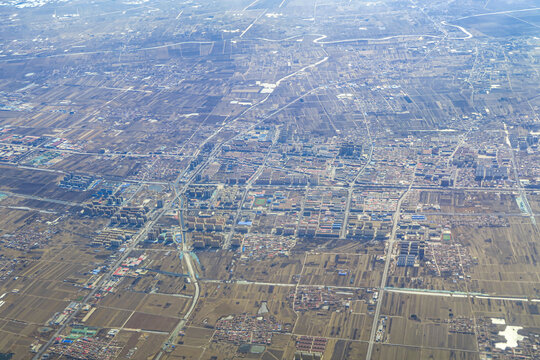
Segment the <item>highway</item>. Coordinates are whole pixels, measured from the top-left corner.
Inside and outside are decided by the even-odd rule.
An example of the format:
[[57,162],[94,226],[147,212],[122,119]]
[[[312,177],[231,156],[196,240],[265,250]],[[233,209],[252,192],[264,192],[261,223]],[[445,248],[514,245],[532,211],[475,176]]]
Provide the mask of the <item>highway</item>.
[[187,245],[185,236],[186,230],[184,224],[183,212],[184,204],[183,205],[184,200],[182,196],[180,198],[179,221],[181,229],[181,240],[178,244],[176,237],[174,238],[177,243],[177,249],[185,255],[181,257],[185,262],[191,283],[195,286],[195,290],[190,307],[184,316],[170,334],[167,340],[163,345],[161,350],[155,357],[156,360],[160,359],[164,351],[165,351],[171,346],[175,344],[179,333],[185,326],[195,308],[200,295],[200,290],[199,281],[195,271],[194,270],[190,253],[190,246]]

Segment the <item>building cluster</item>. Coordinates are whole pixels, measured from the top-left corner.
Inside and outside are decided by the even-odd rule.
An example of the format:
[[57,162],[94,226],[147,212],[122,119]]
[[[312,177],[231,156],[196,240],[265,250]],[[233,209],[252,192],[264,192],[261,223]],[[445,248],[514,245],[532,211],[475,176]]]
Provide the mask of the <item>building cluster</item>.
[[348,191],[342,188],[334,189],[314,188],[316,189],[311,189],[305,194],[304,210],[317,211],[321,211],[344,212],[348,195]]
[[303,174],[292,173],[280,170],[269,168],[271,169],[265,169],[255,182],[255,184],[260,185],[280,185],[285,186],[289,185],[296,186],[304,186],[308,184],[318,185],[317,175],[308,176]]
[[57,151],[50,151],[40,150],[31,154],[33,155],[26,157],[23,162],[22,159],[18,160],[27,165],[37,167],[49,167],[63,160],[63,154]]
[[26,147],[15,145],[10,145],[0,144],[0,161],[7,163],[16,163],[24,159],[24,158],[29,152],[28,148]]
[[191,231],[217,232],[221,232],[226,229],[228,216],[223,213],[218,213],[211,211],[202,211],[185,217],[185,224],[187,229]]
[[14,272],[16,268],[23,266],[28,262],[24,259],[6,257],[2,254],[0,254],[0,281],[6,281]]
[[191,234],[194,248],[201,249],[209,247],[214,248],[220,248],[223,243],[224,239],[224,235],[219,233],[203,233],[195,232]]
[[376,342],[384,342],[385,340],[386,335],[387,331],[387,327],[388,317],[386,316],[381,316],[378,324],[375,339]]
[[107,227],[98,233],[93,239],[91,246],[116,247],[120,247],[124,243],[130,239],[135,233],[135,231],[129,229],[125,229],[113,228]]
[[[233,187],[225,187],[221,192],[222,194],[219,199],[215,199],[214,203],[210,200],[216,192],[216,186],[191,186],[186,189],[185,195],[188,200],[188,207],[191,208],[208,209],[212,206],[218,204],[217,207],[215,208],[220,208],[219,204],[224,204],[220,206],[228,206],[225,204],[232,204],[234,197]],[[231,199],[231,193],[233,194]]]
[[476,334],[479,350],[490,354],[492,360],[536,360],[538,357],[538,352],[540,348],[540,335],[535,331],[528,331],[519,326],[516,334],[509,333],[508,336],[513,339],[508,338],[504,335],[507,325],[505,319],[478,317],[476,320]]
[[156,226],[149,230],[148,229],[147,235],[146,242],[155,243],[170,243],[174,241],[175,240],[175,236],[177,236],[171,229],[167,229],[161,226]]
[[[118,288],[122,282],[124,278],[129,277],[137,277],[139,273],[143,273],[146,271],[141,269],[134,270],[129,268],[123,273],[121,273],[125,270],[121,269],[116,275],[109,278],[104,282],[100,284],[99,291],[94,295],[94,300],[97,301],[105,296],[109,293],[114,293]],[[96,281],[95,277],[87,288],[92,288],[96,286],[98,282]],[[117,268],[115,271],[119,269]]]
[[181,159],[161,158],[151,158],[142,164],[138,163],[134,172],[133,178],[137,180],[156,181],[172,181],[179,175],[179,169],[186,167]]
[[425,253],[425,241],[421,240],[422,241],[401,241],[399,244],[399,254],[397,260],[397,267],[411,267],[415,265],[417,259],[421,261],[424,259]]
[[451,277],[452,278],[463,280],[466,273],[475,263],[467,248],[458,243],[452,242],[448,242],[443,240],[443,242],[430,242],[427,244],[425,262],[426,267],[429,272],[437,276],[441,276],[447,278]]
[[[102,278],[102,271],[106,271],[107,267],[97,268],[91,271],[91,276],[86,282],[84,288],[87,289],[93,289],[99,284],[99,288],[95,295],[95,299],[96,301],[110,293],[114,293],[125,278],[133,278],[138,279],[142,276],[147,274],[149,270],[142,266],[147,258],[147,254],[140,254],[142,255],[128,257],[117,267],[115,267],[111,277],[107,278],[106,281],[99,283]],[[83,321],[89,317],[89,314]]]
[[259,152],[267,152],[272,144],[272,139],[275,135],[275,128],[267,128],[265,129],[251,130],[244,135],[233,141],[229,144],[226,144],[223,148],[224,153],[246,153],[250,154]]
[[334,310],[346,307],[349,302],[344,300],[332,289],[325,287],[299,286],[296,290],[291,292],[288,297],[292,306],[295,311],[316,310]]
[[235,186],[228,186],[219,189],[216,193],[216,196],[212,200],[210,206],[216,209],[227,210],[234,209],[238,208],[242,198],[242,194],[239,187]]
[[406,215],[398,224],[398,229],[395,235],[399,241],[398,253],[396,260],[396,266],[401,267],[411,267],[416,266],[426,258],[426,244],[433,241],[440,242],[443,237],[448,235],[438,226],[428,222],[425,215]]
[[325,211],[317,211],[307,210],[303,212],[303,217],[299,222],[297,234],[298,237],[306,237],[310,238],[314,237],[321,238],[335,238],[339,237],[344,221],[344,213],[340,212],[335,212],[327,210]]
[[63,138],[51,138],[47,137],[47,138],[44,142],[43,147],[49,149],[70,150],[80,150],[81,148],[78,144],[73,144],[70,140]]
[[272,234],[286,236],[295,234],[297,225],[298,213],[294,212],[273,212],[256,210],[255,212],[251,211],[245,211],[240,218],[235,229],[242,233],[247,233],[247,232],[263,234]]
[[34,227],[21,229],[12,234],[11,233],[5,234],[0,237],[0,244],[7,248],[25,251],[43,248],[59,230],[53,225],[49,225],[45,231]]
[[479,228],[494,227],[506,227],[510,226],[508,219],[509,218],[505,216],[489,215],[480,215],[471,217],[463,216],[459,216],[449,217],[444,220],[443,226],[448,227],[467,226]]
[[75,340],[60,337],[55,339],[54,343],[49,349],[51,353],[61,356],[65,356],[71,359],[90,360],[107,360],[116,358],[117,355],[121,348],[120,344],[110,339],[102,339],[95,337],[85,337]]
[[42,166],[47,167],[63,159],[62,154],[56,150],[72,150],[80,148],[65,139],[56,138],[52,138],[45,136],[20,135],[11,133],[9,128],[4,128],[0,136],[2,144],[0,147],[0,161],[12,163],[19,163],[38,167]]
[[346,236],[348,238],[360,241],[369,241],[374,240],[381,241],[385,240],[389,237],[391,225],[390,219],[391,219],[389,214],[371,214],[369,215],[351,215],[348,222]]
[[214,340],[223,340],[239,344],[250,343],[271,345],[273,333],[279,333],[283,331],[282,325],[272,316],[267,317],[263,316],[257,316],[245,314],[239,315],[231,315],[218,321],[215,326]]
[[42,144],[49,139],[46,137],[41,137],[29,135],[21,135],[13,133],[10,128],[3,128],[0,137],[0,142],[13,144],[18,145],[34,146],[38,146]]
[[[290,249],[297,243],[293,237],[289,237],[269,235],[249,234],[245,236],[240,244],[242,247],[241,251],[242,255],[242,258],[246,258],[250,260],[260,260],[270,258],[277,256],[288,256]],[[234,245],[238,243],[235,243],[231,242]]]
[[351,211],[358,212],[392,213],[396,210],[400,192],[396,191],[392,192],[386,191],[379,192],[367,191],[355,191],[351,200]]
[[75,174],[70,173],[65,175],[63,179],[60,182],[58,186],[61,188],[70,190],[75,191],[85,191],[89,189],[96,179],[92,176],[89,175]]
[[197,181],[205,183],[217,183],[229,185],[241,185],[246,183],[256,171],[256,167],[254,162],[250,161],[246,158],[251,156],[254,154],[247,155],[244,153],[238,153],[238,155],[233,158],[229,157],[223,157],[207,166],[201,173],[197,175]]
[[237,209],[241,202],[243,189],[241,187],[233,185],[231,186],[222,186],[218,187],[213,185],[195,186],[196,185],[188,187],[186,191],[187,205],[189,209],[214,210],[230,210]]
[[260,211],[291,212],[300,210],[303,198],[303,194],[296,188],[283,186],[285,187],[267,188],[262,187],[260,188],[254,188],[249,192],[244,204],[244,208],[256,210]]
[[269,204],[271,210],[275,211],[294,212],[300,210],[301,204],[301,197],[293,191],[275,191],[272,198],[271,202]]
[[13,144],[18,145],[23,145],[31,147],[37,147],[39,146],[48,149],[58,149],[73,150],[80,149],[80,147],[73,144],[69,139],[47,136],[21,135],[13,133],[11,128],[2,128],[0,135],[0,142]]
[[450,313],[450,318],[444,320],[444,323],[448,325],[448,332],[454,334],[475,335],[474,328],[474,320],[470,318],[460,316],[456,318],[451,311]]
[[111,225],[114,225],[122,227],[142,227],[148,220],[148,214],[150,210],[148,207],[142,206],[134,206],[128,207],[126,206],[119,209],[111,218]]
[[71,314],[77,310],[82,306],[79,302],[73,302],[75,301],[71,302],[70,302],[62,312],[56,312],[47,322],[48,325],[52,326],[56,326],[63,325],[68,319],[71,315]]
[[400,221],[396,233],[396,237],[401,240],[408,241],[438,241],[442,239],[444,234],[448,234],[448,231],[443,231],[443,229],[440,225],[430,222],[425,215],[413,215],[404,217]]
[[509,173],[509,167],[491,167],[484,165],[478,165],[475,170],[475,181],[494,180],[504,180],[508,179]]
[[430,185],[446,187],[452,186],[454,184],[455,170],[446,166],[446,159],[438,156],[434,156],[433,149],[427,149],[423,151],[418,163],[416,165],[415,174],[415,182],[424,185]]
[[66,337],[65,335],[65,339],[72,340],[76,340],[83,337],[91,337],[95,336],[98,332],[99,328],[91,326],[87,326],[79,324],[73,324],[71,327],[70,332]]
[[122,191],[126,188],[120,184],[113,182],[103,181],[102,179],[98,179],[94,184],[93,189],[95,189],[91,196],[97,200],[91,204],[94,205],[104,205],[112,207],[122,205],[125,199],[122,195]]
[[305,336],[301,336],[297,338],[295,343],[297,352],[301,352],[300,356],[305,355],[305,353],[310,354],[317,354],[321,357],[326,348],[328,341],[326,338],[318,337]]
[[[423,265],[429,273],[435,276],[441,276],[446,278],[463,279],[467,270],[474,265],[475,261],[470,254],[467,247],[463,246],[453,239],[452,234],[448,227],[444,227],[439,224],[435,224],[429,221],[425,215],[417,214],[406,214],[402,218],[398,225],[396,236],[399,241],[397,250],[396,267],[410,267]],[[461,219],[467,217],[452,217]]]
[[[118,268],[114,271],[113,276],[120,277],[136,277],[140,275],[141,269],[138,269],[142,263],[147,257],[147,256],[143,254],[137,257],[130,257],[126,258]],[[144,273],[144,268],[142,270]]]

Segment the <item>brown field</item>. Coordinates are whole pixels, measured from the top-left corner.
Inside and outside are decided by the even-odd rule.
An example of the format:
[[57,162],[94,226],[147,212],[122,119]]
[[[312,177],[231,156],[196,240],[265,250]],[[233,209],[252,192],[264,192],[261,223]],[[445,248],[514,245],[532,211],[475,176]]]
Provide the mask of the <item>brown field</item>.
[[29,358],[29,354],[28,350],[31,343],[35,340],[31,337],[12,333],[10,333],[0,330],[0,353],[7,353],[11,352],[15,354],[11,360],[20,360],[18,359],[25,360]]
[[100,306],[106,307],[117,308],[125,310],[135,311],[146,295],[141,293],[127,292],[118,292],[113,294],[109,294],[103,298],[100,302]]
[[82,172],[88,174],[98,174],[110,177],[127,177],[133,174],[134,169],[138,168],[137,161],[133,161],[131,158],[119,155],[115,156],[96,156],[75,154],[64,158],[63,160],[53,166],[54,168],[76,173]]
[[[454,241],[462,245],[464,250],[469,253],[474,263],[463,275],[471,277],[459,280],[455,277],[446,278],[432,275],[423,266],[411,268],[396,268],[392,267],[387,285],[396,287],[419,288],[445,290],[478,292],[494,295],[521,296],[529,296],[540,298],[540,289],[537,285],[540,274],[539,256],[540,244],[528,217],[514,216],[508,218],[510,226],[506,227],[494,227],[456,226],[451,229]],[[442,217],[434,217],[436,222],[442,221]]]
[[230,268],[229,268],[233,256],[233,252],[225,252],[221,251],[217,253],[211,252],[200,252],[197,254],[201,263],[204,267],[203,273],[205,278],[215,279],[220,280],[227,280],[229,277],[230,271],[229,273]]
[[[301,276],[300,284],[319,285],[346,286],[363,287],[373,287],[380,285],[380,274],[384,265],[375,261],[376,257],[374,255],[354,254],[322,254],[310,254],[306,255],[305,264]],[[346,275],[339,275],[340,271],[346,272]]]
[[181,317],[183,316],[191,302],[191,299],[181,297],[164,295],[148,294],[136,309],[138,311],[150,314]]
[[68,201],[81,202],[87,199],[89,195],[87,192],[78,192],[61,189],[57,185],[64,175],[53,173],[29,170],[5,166],[0,166],[0,189],[26,195],[32,195],[44,198],[49,198]]
[[105,308],[103,307],[98,307],[93,313],[89,319],[87,320],[85,324],[91,326],[106,327],[104,328],[111,327],[109,328],[119,327],[123,326],[130,317],[133,312],[126,310]]
[[136,311],[125,325],[126,328],[133,329],[139,329],[157,331],[170,332],[178,322],[180,320],[177,318],[154,315],[137,312]]
[[56,312],[60,312],[67,306],[69,302],[52,299],[30,296],[19,294],[7,294],[3,300],[7,302],[0,308],[0,317],[7,319],[12,319],[32,323],[43,324]]
[[383,300],[381,314],[388,317],[386,329],[386,342],[393,344],[442,348],[477,351],[476,336],[473,334],[451,333],[449,326],[446,322],[455,319],[465,318],[469,319],[473,317],[470,301],[466,298],[461,298],[437,296],[386,293]]
[[259,261],[246,261],[237,262],[235,269],[235,276],[247,280],[274,283],[272,282],[281,283],[294,284],[294,275],[299,274],[302,268],[303,255],[293,255],[288,258],[263,259]]
[[540,243],[528,218],[517,218],[510,227],[500,228],[485,228],[480,231],[471,231],[471,229],[457,229],[458,236],[465,238],[468,242],[472,256],[478,259],[478,265],[473,267],[469,275],[471,276],[470,291],[484,292],[490,294],[540,297],[540,290],[537,285],[540,274],[539,255]]
[[387,345],[375,345],[373,350],[372,359],[375,360],[398,359],[403,360],[429,360],[433,359],[442,360],[476,360],[480,359],[478,352],[468,352],[456,350],[445,350],[422,348]]
[[[317,312],[310,312],[300,315],[294,330],[294,335],[301,335],[318,336],[332,338],[341,338],[353,340],[369,340],[372,322],[372,317],[365,314],[353,314],[345,312],[338,313],[336,312],[319,311]],[[318,314],[324,314],[323,316]]]
[[[450,212],[463,213],[504,213],[519,214],[520,211],[515,200],[516,195],[511,193],[477,192],[468,192],[456,190],[439,190],[435,191],[419,191],[418,198],[418,204],[428,207],[431,205],[439,205],[441,212],[446,213]],[[427,210],[431,212],[434,210]]]
[[183,264],[179,259],[179,254],[173,246],[165,247],[161,246],[160,248],[154,249],[157,251],[147,251],[148,258],[145,261],[145,267],[147,268],[164,271],[175,273],[185,273],[188,271],[183,268]]
[[353,359],[364,359],[367,349],[367,343],[355,341],[341,340],[334,340],[329,342],[325,354],[325,359],[328,355],[330,360]]
[[536,213],[540,213],[540,191],[536,190],[534,191],[527,191],[527,199],[530,205],[533,212]]
[[136,346],[137,350],[132,359],[151,359],[160,349],[162,345],[165,341],[167,339],[167,335],[156,334],[152,333],[150,334],[144,333],[140,335],[139,340]]
[[[188,359],[216,359],[221,360],[238,358],[237,355],[237,350],[238,346],[227,342],[210,342],[205,348],[182,345],[178,345],[173,352],[169,355],[168,360],[181,360]],[[257,356],[252,359],[257,359],[261,357]],[[201,356],[204,350],[204,355],[202,358]]]
[[473,308],[477,317],[487,317],[504,318],[507,324],[532,328],[540,329],[540,314],[538,313],[539,307],[538,303],[529,303],[518,301],[494,300],[481,299],[475,298],[473,304]]
[[287,301],[287,297],[292,288],[275,286],[259,285],[221,284],[203,284],[201,291],[201,297],[197,305],[197,310],[194,314],[193,321],[194,325],[201,326],[205,322],[209,325],[213,326],[222,317],[232,314],[240,314],[245,313],[252,314],[256,314],[262,302],[267,300],[267,306],[270,314],[276,317],[278,322],[292,324],[296,317]]
[[303,256],[292,256],[289,258],[264,259],[259,261],[237,262],[235,269],[236,276],[246,280],[255,281],[283,283],[286,284],[294,284],[294,275],[299,274],[302,269],[302,260]]
[[182,338],[184,345],[193,347],[202,346],[208,343],[211,339],[215,330],[197,327],[187,327],[185,330],[185,334]]

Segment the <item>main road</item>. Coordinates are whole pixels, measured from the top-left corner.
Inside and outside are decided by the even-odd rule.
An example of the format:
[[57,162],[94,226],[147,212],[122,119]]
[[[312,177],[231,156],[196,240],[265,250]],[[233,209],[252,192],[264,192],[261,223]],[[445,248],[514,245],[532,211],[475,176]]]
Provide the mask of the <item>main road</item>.
[[396,239],[396,233],[401,213],[401,207],[402,203],[412,188],[413,181],[411,179],[411,183],[408,188],[399,199],[397,205],[393,218],[391,235],[386,250],[385,264],[381,280],[377,303],[372,325],[372,327],[366,355],[366,360],[370,360],[372,355],[373,347],[375,340],[383,299],[390,265],[392,257],[394,244]]
[[[195,271],[194,270],[190,253],[190,247],[187,243],[185,234],[186,230],[184,224],[183,212],[184,206],[184,198],[180,195],[179,217],[179,221],[181,229],[181,242],[177,244],[177,249],[185,256],[180,257],[185,261],[191,283],[195,286],[195,290],[190,307],[184,316],[170,334],[167,340],[163,345],[161,350],[154,359],[159,360],[165,351],[176,342],[176,338],[180,332],[185,326],[195,308],[200,296],[200,290],[199,281]],[[173,238],[177,241],[176,237]]]

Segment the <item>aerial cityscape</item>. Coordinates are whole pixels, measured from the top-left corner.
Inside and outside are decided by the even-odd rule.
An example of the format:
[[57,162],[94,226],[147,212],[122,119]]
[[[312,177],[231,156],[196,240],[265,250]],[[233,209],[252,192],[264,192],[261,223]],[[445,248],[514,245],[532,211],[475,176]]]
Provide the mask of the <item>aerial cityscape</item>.
[[540,359],[540,3],[536,0],[124,0],[0,0],[0,360],[22,359],[267,360],[487,360]]

